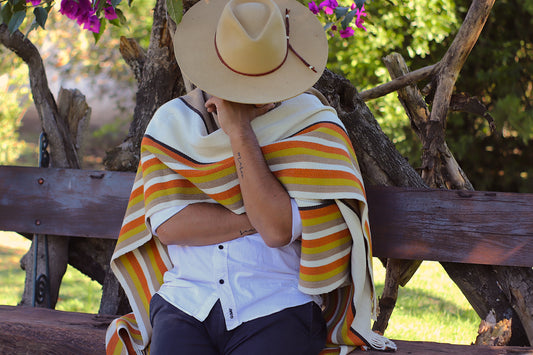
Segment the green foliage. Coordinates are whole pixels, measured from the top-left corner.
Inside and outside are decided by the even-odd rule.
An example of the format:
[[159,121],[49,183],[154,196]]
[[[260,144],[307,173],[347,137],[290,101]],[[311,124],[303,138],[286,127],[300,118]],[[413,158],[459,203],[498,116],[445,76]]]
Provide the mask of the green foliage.
[[[19,135],[18,130],[21,125],[21,120],[24,112],[28,105],[28,89],[22,85],[21,75],[20,71],[15,71],[10,75],[6,74],[0,75],[0,107],[3,107],[0,111],[0,165],[5,165],[12,164],[26,151],[30,149],[28,145],[24,142],[19,140]],[[12,83],[10,88],[10,82]]]
[[[497,125],[497,134],[491,135],[484,119],[472,115],[460,114],[450,115],[447,128],[449,146],[456,154],[461,165],[477,189],[484,190],[523,192],[533,192],[533,168],[530,163],[533,159],[533,34],[531,30],[533,23],[533,3],[514,0],[496,1],[478,42],[471,53],[462,71],[456,87],[457,92],[466,92],[481,99],[488,108]],[[469,1],[458,1],[461,16],[465,15]]]
[[[385,2],[368,2],[365,8],[368,15],[365,19],[366,32],[357,30],[353,38],[329,38],[330,49],[328,68],[343,75],[353,83],[360,92],[391,80],[381,58],[393,52],[399,52],[405,59],[408,66],[414,70],[437,62],[444,53],[460,24],[455,13],[455,2],[451,0],[402,1],[393,0]],[[395,94],[391,94],[366,103],[369,107],[385,132],[395,144],[397,148],[411,163],[415,168],[420,165],[421,147],[410,127],[408,119]],[[343,0],[343,4],[349,5],[349,0]]]
[[166,0],[166,3],[167,11],[169,15],[176,24],[180,24],[183,14],[183,1],[181,0]]
[[[529,167],[533,154],[533,35],[531,28],[533,24],[533,3],[514,0],[496,1],[483,31],[467,61],[456,84],[456,92],[463,92],[479,97],[488,108],[497,125],[498,133],[491,138],[488,124],[485,119],[469,114],[449,114],[447,128],[447,142],[476,189],[484,190],[533,192],[533,173]],[[356,31],[354,37],[346,39],[330,38],[329,69],[346,76],[361,92],[391,80],[381,58],[393,52],[399,52],[412,70],[436,63],[440,60],[451,43],[472,1],[467,0],[445,0],[407,1],[392,0],[385,2],[369,2],[365,7],[368,15],[364,22],[369,32]],[[419,166],[421,151],[420,144],[410,128],[408,120],[394,93],[367,103],[385,132],[415,168]],[[418,83],[421,88],[426,83]]]

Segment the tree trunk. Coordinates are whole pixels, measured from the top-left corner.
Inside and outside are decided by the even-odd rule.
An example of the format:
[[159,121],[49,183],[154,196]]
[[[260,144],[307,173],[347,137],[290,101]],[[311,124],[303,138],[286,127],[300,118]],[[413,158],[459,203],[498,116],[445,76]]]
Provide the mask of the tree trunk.
[[133,118],[128,135],[122,144],[108,153],[104,161],[105,166],[107,170],[122,171],[135,171],[138,165],[141,140],[147,125],[157,109],[166,102],[185,93],[184,86],[179,68],[174,57],[172,38],[173,32],[166,16],[165,0],[157,0],[154,12],[154,19],[152,28],[149,48],[145,54],[139,45],[131,39],[121,38],[121,52],[126,61],[132,68],[138,81],[138,88]]

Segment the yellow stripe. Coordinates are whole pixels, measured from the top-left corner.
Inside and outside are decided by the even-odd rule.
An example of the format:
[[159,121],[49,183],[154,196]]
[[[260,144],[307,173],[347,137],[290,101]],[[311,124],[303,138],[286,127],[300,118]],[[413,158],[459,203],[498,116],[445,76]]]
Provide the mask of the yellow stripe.
[[195,187],[174,187],[170,188],[156,191],[145,197],[145,203],[147,206],[154,200],[161,197],[176,195],[186,195],[199,194],[203,194],[202,191]]
[[[315,254],[319,254],[328,251],[344,244],[349,244],[351,240],[351,236],[347,234],[347,236],[340,239],[338,239],[334,242],[331,242],[318,247],[310,248],[305,247],[301,247],[302,254],[308,254],[306,255]],[[346,247],[349,248],[350,246]]]
[[158,171],[169,169],[165,164],[161,163],[157,164],[155,164],[149,167],[145,168],[143,168],[143,172],[144,176],[148,176],[147,175],[152,173]]
[[265,159],[267,160],[275,158],[290,156],[304,155],[320,157],[325,159],[340,160],[351,164],[351,159],[341,154],[330,153],[316,150],[308,148],[289,148],[287,149],[282,149],[272,152],[265,154]]
[[[219,171],[218,171],[200,176],[187,176],[188,180],[196,184],[199,184],[209,182],[229,176],[233,174],[235,174],[236,170],[235,165],[232,165],[228,167]],[[206,169],[201,169],[204,170],[208,170]],[[183,173],[186,174],[186,172]]]
[[[180,156],[184,159],[188,161],[192,161],[190,162],[195,165],[193,169],[202,171],[209,170],[216,168],[222,165],[222,163],[218,162],[203,164],[201,164],[193,163],[192,160],[185,156]],[[168,159],[168,155],[164,152],[158,148],[152,145],[143,145],[143,151],[145,150],[155,155],[163,156]],[[186,166],[190,168],[190,166],[188,165],[184,165],[184,167]],[[173,160],[177,163],[181,163],[175,160]]]
[[[308,178],[299,177],[283,176],[278,179],[284,184],[290,184],[316,186],[326,185],[327,186],[344,186],[355,187],[361,190],[361,185],[354,180],[350,179],[336,178],[318,178],[306,177]],[[348,188],[346,192],[349,192]]]
[[143,203],[143,194],[139,194],[139,195],[132,199],[130,201],[127,208],[129,209],[133,207],[135,205],[139,203]]
[[336,219],[340,219],[342,216],[341,217],[341,213],[338,209],[336,212],[321,216],[322,217],[306,218],[302,218],[302,226],[305,227],[313,226],[329,222]]
[[[130,279],[133,283],[135,288],[137,297],[136,298],[142,305],[144,310],[148,311],[149,308],[148,301],[144,296],[144,292],[142,286],[142,285],[137,277],[131,277]],[[121,257],[123,266],[127,271],[128,275],[135,275],[135,271],[131,265],[128,261],[126,257]]]
[[348,264],[344,264],[328,272],[317,274],[309,275],[311,274],[305,274],[301,272],[300,273],[300,279],[307,282],[317,282],[326,280],[331,278],[337,275],[341,274],[347,270],[349,265]]
[[[120,235],[120,238],[118,242],[120,244],[123,242],[127,241],[130,237],[134,237],[146,229],[146,225],[144,223]],[[117,249],[119,249],[118,246]]]

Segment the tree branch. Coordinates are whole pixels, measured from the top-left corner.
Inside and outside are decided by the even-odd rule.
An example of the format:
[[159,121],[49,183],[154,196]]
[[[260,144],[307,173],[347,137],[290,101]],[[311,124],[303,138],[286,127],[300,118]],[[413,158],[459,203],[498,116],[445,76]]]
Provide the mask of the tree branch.
[[362,91],[359,95],[363,101],[369,101],[369,100],[384,96],[388,94],[428,78],[432,76],[437,65],[438,64],[434,64],[405,74],[399,77],[395,78],[389,82],[365,91]]
[[64,167],[79,168],[80,164],[76,151],[75,146],[68,132],[68,126],[64,123],[59,115],[57,105],[48,85],[45,69],[39,52],[32,42],[28,39],[18,30],[11,35],[6,25],[2,24],[0,27],[0,42],[9,49],[19,56],[28,66],[31,90],[36,108],[42,123],[43,129],[47,134],[50,145],[50,149],[54,154],[51,155],[51,164],[57,167]]

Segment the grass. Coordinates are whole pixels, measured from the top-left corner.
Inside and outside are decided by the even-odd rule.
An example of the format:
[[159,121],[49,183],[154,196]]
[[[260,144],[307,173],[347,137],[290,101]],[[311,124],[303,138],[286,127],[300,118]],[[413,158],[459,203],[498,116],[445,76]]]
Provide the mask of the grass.
[[[24,287],[25,273],[20,267],[20,259],[28,249],[30,245],[29,241],[15,233],[0,231],[0,305],[16,305],[20,302]],[[90,279],[76,269],[69,265],[63,279],[58,298],[56,309],[60,310],[90,313],[97,313],[98,311],[102,291],[99,283]]]
[[[404,288],[400,287],[396,306],[390,319],[385,335],[393,339],[444,342],[456,344],[470,344],[475,341],[480,320],[479,318],[457,286],[453,283],[439,263],[426,261],[422,263],[419,269],[414,276]],[[374,262],[375,269],[376,291],[380,295],[383,289],[385,270],[377,258]]]
[[[397,304],[389,322],[385,335],[393,339],[444,342],[458,344],[471,344],[475,339],[480,320],[455,284],[450,280],[441,266],[435,262],[424,262],[413,278],[404,288],[400,288]],[[19,261],[29,246],[29,242],[14,233],[0,232],[0,304],[7,305],[16,305],[19,301],[23,291],[25,273],[19,268]],[[101,286],[96,282],[91,280],[69,265],[61,286],[59,298],[56,309],[92,313],[97,313],[101,294]],[[377,295],[382,293],[385,271],[377,258],[374,262]],[[20,244],[22,239],[24,243]]]

